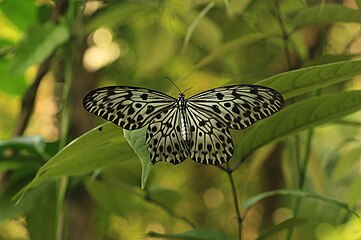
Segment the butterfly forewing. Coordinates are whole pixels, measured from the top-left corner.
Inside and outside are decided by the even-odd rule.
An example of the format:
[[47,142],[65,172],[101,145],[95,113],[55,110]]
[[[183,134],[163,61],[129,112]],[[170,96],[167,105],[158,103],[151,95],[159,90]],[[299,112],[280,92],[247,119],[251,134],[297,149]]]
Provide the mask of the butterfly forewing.
[[146,140],[148,145],[148,149],[150,153],[152,163],[155,163],[159,161],[164,161],[169,162],[173,164],[177,164],[183,161],[188,157],[189,153],[189,146],[186,141],[182,141],[181,131],[179,123],[180,123],[180,108],[175,107],[168,110],[166,110],[158,114],[148,127],[147,132]]
[[83,103],[84,107],[86,110],[114,123],[128,130],[132,130],[140,128],[150,123],[157,114],[172,107],[176,100],[174,98],[162,93],[156,91],[143,88],[129,87],[112,86],[108,87],[100,88],[91,92],[84,98]]
[[198,94],[188,99],[188,108],[196,109],[198,111],[208,112],[212,117],[223,123],[227,127],[235,129],[243,129],[251,125],[259,120],[271,115],[280,110],[283,105],[283,98],[277,91],[266,87],[254,85],[233,85],[235,86],[222,87],[209,90]]

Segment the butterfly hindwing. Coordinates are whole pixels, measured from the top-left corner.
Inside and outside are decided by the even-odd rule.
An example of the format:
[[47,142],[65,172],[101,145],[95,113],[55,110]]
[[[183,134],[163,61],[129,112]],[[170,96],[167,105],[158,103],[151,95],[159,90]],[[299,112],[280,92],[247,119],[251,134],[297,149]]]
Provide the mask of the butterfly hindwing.
[[213,115],[208,112],[204,112],[193,108],[188,108],[187,111],[189,119],[190,125],[190,140],[190,157],[194,160],[200,163],[205,164],[209,164],[216,165],[224,163],[230,160],[233,154],[234,150],[233,142],[230,134],[228,128],[219,121],[213,117]]
[[146,140],[151,157],[150,158],[153,164],[159,161],[164,161],[169,162],[173,164],[177,164],[183,161],[188,157],[189,153],[189,147],[186,142],[182,141],[181,131],[179,123],[180,113],[180,109],[174,106],[168,110],[163,111],[157,115],[148,127],[146,136]]
[[229,86],[212,89],[195,95],[188,99],[188,108],[192,108],[201,111],[208,112],[211,116],[230,128],[237,129],[243,129],[264,118],[280,110],[283,105],[283,97],[275,90],[267,87],[255,85],[235,85],[233,86]]
[[83,103],[84,107],[86,110],[114,123],[128,130],[132,130],[140,128],[150,123],[158,113],[170,108],[176,100],[172,97],[156,91],[143,88],[120,86],[110,86],[97,89],[91,92],[84,98]]

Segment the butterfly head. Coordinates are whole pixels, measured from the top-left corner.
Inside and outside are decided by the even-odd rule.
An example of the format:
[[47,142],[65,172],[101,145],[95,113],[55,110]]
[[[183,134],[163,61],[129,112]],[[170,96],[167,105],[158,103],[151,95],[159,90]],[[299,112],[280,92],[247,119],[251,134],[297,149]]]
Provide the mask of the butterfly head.
[[183,98],[184,99],[185,98],[185,94],[182,92],[180,92],[178,96],[178,98]]

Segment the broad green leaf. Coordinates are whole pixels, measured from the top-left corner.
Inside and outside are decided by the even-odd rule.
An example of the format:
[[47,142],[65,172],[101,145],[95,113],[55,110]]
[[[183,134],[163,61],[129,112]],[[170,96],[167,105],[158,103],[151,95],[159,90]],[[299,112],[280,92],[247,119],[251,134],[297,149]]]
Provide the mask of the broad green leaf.
[[355,9],[348,8],[341,4],[321,4],[317,5],[313,5],[305,8],[298,13],[292,20],[292,24],[294,29],[298,29],[304,26],[310,25],[327,24],[339,22],[354,22],[359,23],[361,20],[361,15],[359,10]]
[[275,75],[259,82],[256,84],[267,86],[275,89],[279,91],[285,99],[300,95],[310,91],[334,84],[340,82],[344,81],[361,74],[361,60],[355,60],[353,61],[347,61],[328,64],[309,67],[287,72]]
[[245,159],[250,154],[258,148],[270,142],[282,137],[293,134],[308,128],[317,126],[322,124],[345,116],[361,109],[361,91],[349,91],[311,98],[292,105],[281,110],[281,111],[257,124],[250,128],[245,135],[236,150],[236,155],[238,159]]
[[85,187],[92,197],[92,199],[104,209],[115,214],[123,216],[127,212],[128,212],[133,203],[132,196],[129,191],[127,191],[121,187],[117,186],[117,187],[106,184],[102,182],[96,181],[87,180],[85,183]]
[[147,237],[154,238],[176,239],[189,240],[231,240],[228,236],[221,232],[211,229],[200,228],[198,229],[192,229],[192,230],[181,233],[169,234],[163,234],[154,232],[150,232],[146,234]]
[[312,198],[320,200],[326,203],[332,204],[347,211],[349,213],[351,213],[357,216],[359,215],[350,209],[346,203],[341,202],[329,197],[309,191],[297,189],[278,189],[280,190],[275,190],[258,194],[244,200],[241,205],[247,211],[256,204],[261,201],[267,198],[274,196],[284,195],[285,196],[293,196],[307,198]]
[[135,21],[139,18],[144,17],[145,14],[150,12],[155,9],[159,5],[155,2],[146,1],[140,4],[136,2],[127,2],[116,4],[112,4],[112,6],[99,11],[96,15],[91,18],[90,19],[86,26],[86,32],[90,32],[95,30],[100,27],[106,26],[113,27],[117,27],[131,20]]
[[122,129],[111,123],[107,123],[98,127],[97,127],[74,140],[62,149],[52,158],[40,168],[35,177],[28,187],[33,187],[51,178],[59,177],[65,175],[72,176],[85,174],[94,171],[94,170],[104,168],[113,164],[120,163],[133,159],[135,157],[122,134],[121,130]]
[[21,74],[13,75],[15,74],[9,74],[7,61],[0,60],[0,80],[1,78],[0,85],[0,90],[7,93],[8,94],[18,95],[22,95],[25,91],[27,88],[27,84],[23,75]]
[[266,239],[276,233],[281,231],[297,227],[309,222],[309,220],[296,218],[292,218],[288,219],[275,226],[268,228],[261,232],[257,239],[258,240]]
[[150,171],[153,166],[153,165],[150,160],[150,154],[147,148],[148,147],[146,143],[146,131],[147,127],[145,127],[140,129],[129,131],[124,129],[124,135],[130,145],[138,156],[141,162],[142,166],[141,188],[144,189],[146,186],[147,181],[150,173]]
[[34,26],[29,29],[26,36],[20,44],[15,53],[15,56],[11,60],[9,67],[9,72],[12,74],[18,74],[22,73],[30,66],[35,64],[39,64],[52,54],[55,50],[55,49],[63,44],[69,39],[70,35],[69,29],[64,25],[55,25],[50,23],[46,23],[48,24]]
[[13,0],[2,0],[4,1],[0,1],[0,6],[1,12],[17,26],[20,30],[25,31],[27,27],[28,27],[36,22],[36,19],[37,9],[35,1]]

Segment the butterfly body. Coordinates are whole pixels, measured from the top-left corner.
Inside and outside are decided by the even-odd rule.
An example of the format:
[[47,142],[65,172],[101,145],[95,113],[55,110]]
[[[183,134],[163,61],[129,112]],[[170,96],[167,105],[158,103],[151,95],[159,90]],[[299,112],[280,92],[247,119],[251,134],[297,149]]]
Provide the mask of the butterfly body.
[[186,144],[188,144],[190,137],[190,130],[189,121],[187,120],[186,109],[187,99],[186,101],[184,93],[180,93],[177,100],[177,104],[180,112],[179,123],[181,127],[181,132],[182,140],[186,142]]
[[264,118],[280,110],[283,105],[283,98],[276,90],[262,86],[252,85],[234,85],[208,90],[186,99],[184,93],[179,94],[177,99],[157,91],[143,88],[120,86],[111,86],[94,90],[85,97],[83,103],[86,110],[129,130],[137,129],[148,125],[146,133],[146,141],[150,155],[150,159],[153,163],[164,161],[177,164],[189,157],[198,162],[205,164],[221,164],[228,161],[232,157],[234,150],[233,142],[228,128],[237,129],[243,129]]

